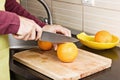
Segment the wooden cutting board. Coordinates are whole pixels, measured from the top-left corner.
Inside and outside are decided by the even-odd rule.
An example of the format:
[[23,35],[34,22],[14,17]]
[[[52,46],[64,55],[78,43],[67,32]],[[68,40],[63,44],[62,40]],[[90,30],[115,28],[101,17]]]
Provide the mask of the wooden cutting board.
[[81,49],[79,49],[79,53],[77,58],[76,58],[74,62],[70,63],[64,63],[62,62],[57,58],[56,51],[52,50],[48,51],[41,51],[41,50],[36,48],[36,49],[27,50],[25,51],[19,52],[14,55],[14,59],[19,62],[39,72],[55,80],[77,80],[87,76],[103,70],[107,68],[111,67],[112,60],[108,58],[92,53],[86,51]]

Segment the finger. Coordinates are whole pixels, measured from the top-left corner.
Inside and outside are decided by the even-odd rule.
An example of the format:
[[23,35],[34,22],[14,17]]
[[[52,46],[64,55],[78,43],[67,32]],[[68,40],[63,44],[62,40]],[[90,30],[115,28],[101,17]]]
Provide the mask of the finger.
[[36,28],[32,29],[32,31],[29,37],[29,40],[35,40],[36,37],[36,33],[35,29]]
[[71,31],[70,30],[59,25],[58,24],[58,28],[56,32],[59,32],[65,35],[66,36],[72,37],[71,36]]
[[28,39],[30,35],[31,34],[27,34],[25,35],[14,35],[13,34],[14,38],[21,40],[26,40],[24,41],[28,40]]
[[26,41],[31,39],[28,38],[32,35],[30,34],[27,35],[22,39]]
[[66,30],[66,36],[72,37],[71,36],[71,31],[70,30]]
[[36,25],[36,40],[40,39],[42,34],[42,28],[40,26]]
[[57,48],[57,44],[53,44],[54,49],[56,52]]
[[23,35],[19,35],[13,34],[13,37],[16,39],[23,39],[25,37]]
[[65,36],[67,36],[71,37],[71,31],[68,30],[64,28],[60,30]]

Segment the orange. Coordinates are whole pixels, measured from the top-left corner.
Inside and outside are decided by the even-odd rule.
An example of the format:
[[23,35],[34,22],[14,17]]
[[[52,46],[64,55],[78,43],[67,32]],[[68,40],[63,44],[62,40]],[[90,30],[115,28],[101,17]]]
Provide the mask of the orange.
[[51,42],[44,41],[38,40],[38,45],[41,50],[48,50],[52,49],[53,45]]
[[58,45],[57,51],[57,55],[58,59],[62,61],[63,62],[70,62],[74,61],[78,54],[78,48],[77,47],[74,43],[68,42],[67,43],[63,43]]
[[96,42],[107,43],[112,41],[112,36],[109,32],[105,30],[100,30],[102,31],[98,31],[95,35],[95,40]]

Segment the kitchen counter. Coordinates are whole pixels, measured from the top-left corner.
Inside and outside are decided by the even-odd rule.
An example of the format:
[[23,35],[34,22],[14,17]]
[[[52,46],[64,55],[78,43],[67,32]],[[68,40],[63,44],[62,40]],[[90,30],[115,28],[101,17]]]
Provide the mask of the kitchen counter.
[[[94,50],[84,46],[79,43],[81,42],[77,42],[76,44],[78,47],[78,48],[86,50],[90,52],[92,52],[96,54],[104,56],[112,59],[112,67],[104,70],[100,72],[94,74],[90,76],[86,77],[80,80],[120,80],[120,75],[119,77],[120,73],[120,68],[119,70],[120,66],[120,47],[115,47],[111,49],[105,50]],[[47,80],[51,80],[50,78],[33,70],[19,63],[20,62],[13,61],[12,56],[15,52],[22,51],[20,50],[13,52],[15,50],[11,50],[11,55],[10,62],[11,70],[12,72],[21,76],[22,76],[28,80],[44,80],[42,79]]]

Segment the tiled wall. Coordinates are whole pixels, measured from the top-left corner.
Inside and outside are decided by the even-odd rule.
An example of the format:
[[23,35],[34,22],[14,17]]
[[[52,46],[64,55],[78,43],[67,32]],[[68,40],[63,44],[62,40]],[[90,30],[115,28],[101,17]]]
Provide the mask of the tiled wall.
[[96,31],[104,29],[110,31],[111,33],[116,35],[120,37],[120,30],[119,32],[120,28],[120,0],[95,0],[95,6],[93,7],[88,6],[84,6],[84,29],[86,32],[95,33]]
[[[84,30],[86,32],[94,34],[98,31],[101,30],[107,30],[111,32],[113,34],[118,35],[116,36],[120,37],[120,5],[120,0],[95,0],[95,6],[84,6],[81,2],[81,0],[45,0],[49,5],[53,14],[53,19],[54,23],[59,24],[60,24],[67,27],[72,28],[79,31]],[[29,0],[27,5],[27,9],[33,14],[37,16],[46,16],[44,10],[37,1],[38,0]],[[21,0],[24,2],[21,4],[25,5],[26,0]]]
[[[44,8],[40,2],[37,1],[39,0],[21,0],[21,5],[23,5],[23,7],[27,9],[29,12],[37,17],[47,17],[47,16],[46,12]],[[50,10],[51,8],[51,0],[45,0],[49,6]]]
[[82,6],[80,5],[72,4],[65,2],[60,2],[64,0],[62,0],[60,1],[54,1],[52,2],[53,14],[53,19],[55,23],[60,24],[64,26],[66,26],[70,28],[73,28],[78,30],[82,30]]

